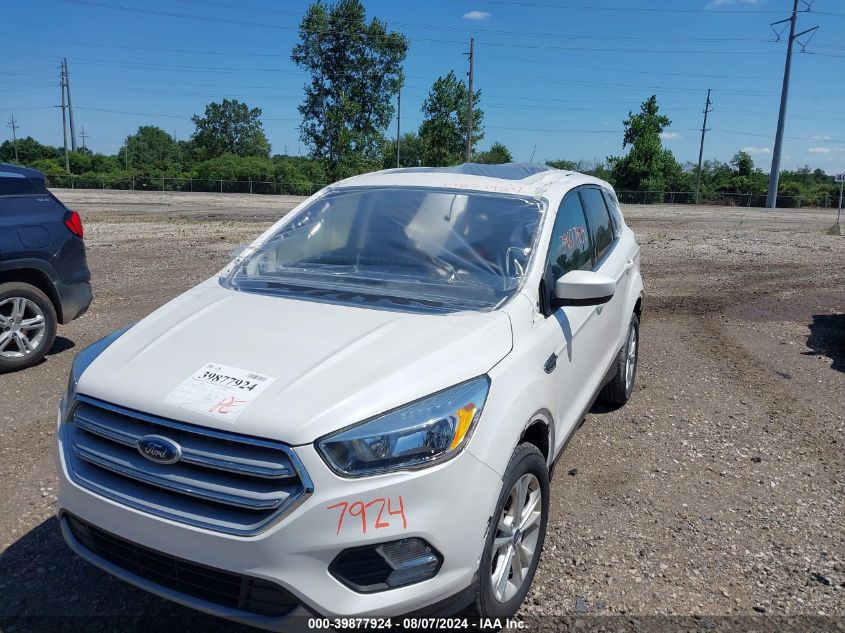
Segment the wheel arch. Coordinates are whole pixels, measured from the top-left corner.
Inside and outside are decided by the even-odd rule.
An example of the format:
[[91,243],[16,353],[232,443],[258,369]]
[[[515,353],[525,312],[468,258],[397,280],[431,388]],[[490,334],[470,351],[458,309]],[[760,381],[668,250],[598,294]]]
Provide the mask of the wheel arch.
[[35,287],[42,291],[50,300],[55,310],[59,322],[63,322],[62,306],[58,292],[50,277],[49,273],[37,266],[23,265],[20,267],[4,267],[0,272],[0,283],[17,282],[26,283]]
[[516,445],[517,446],[523,443],[528,443],[536,446],[543,456],[548,466],[551,467],[555,445],[554,430],[554,425],[552,420],[551,413],[547,410],[541,410],[530,417],[529,421],[523,428]]

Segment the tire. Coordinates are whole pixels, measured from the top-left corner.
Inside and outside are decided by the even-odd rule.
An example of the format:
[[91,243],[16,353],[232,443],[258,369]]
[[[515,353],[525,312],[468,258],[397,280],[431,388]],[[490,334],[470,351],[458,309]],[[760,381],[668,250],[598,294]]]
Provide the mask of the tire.
[[0,284],[0,372],[16,371],[30,367],[41,361],[54,342],[57,328],[57,318],[55,309],[51,301],[41,290],[29,284],[16,282]]
[[[482,618],[511,618],[520,607],[532,583],[539,561],[545,538],[549,505],[549,482],[547,465],[542,453],[532,444],[523,443],[517,447],[505,472],[502,489],[488,533],[479,568],[475,602],[469,611],[471,615]],[[517,485],[524,481],[527,487],[526,503],[534,503],[540,513],[525,531],[520,530],[518,535],[511,531],[510,543],[495,547],[496,542],[502,543],[508,536],[502,525],[509,526],[515,518],[513,512],[514,502],[519,496]],[[508,548],[512,559],[517,550],[514,546],[515,538],[521,555],[519,560],[522,564],[523,576],[520,585],[511,581],[515,574],[513,566],[499,567],[507,562]],[[505,570],[504,591],[501,583],[494,587],[499,569]],[[532,545],[534,550],[529,554],[525,551]]]
[[[604,388],[599,398],[606,403],[619,406],[625,405],[631,397],[635,384],[639,347],[639,321],[637,315],[633,313],[625,341],[614,362],[615,368],[615,374],[613,378]],[[630,379],[628,378],[630,366]]]

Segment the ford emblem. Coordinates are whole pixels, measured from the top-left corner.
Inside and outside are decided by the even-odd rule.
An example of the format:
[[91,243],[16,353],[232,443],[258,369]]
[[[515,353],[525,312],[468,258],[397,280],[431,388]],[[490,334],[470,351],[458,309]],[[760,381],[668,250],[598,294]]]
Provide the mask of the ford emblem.
[[136,445],[139,452],[146,458],[156,463],[163,464],[172,464],[180,460],[182,451],[180,446],[170,439],[156,435],[147,435],[138,439]]

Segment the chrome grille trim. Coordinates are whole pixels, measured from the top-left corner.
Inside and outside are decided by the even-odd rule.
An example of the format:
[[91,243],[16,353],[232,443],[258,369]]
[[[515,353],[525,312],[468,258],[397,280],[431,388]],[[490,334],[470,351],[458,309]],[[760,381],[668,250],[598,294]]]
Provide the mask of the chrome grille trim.
[[[193,463],[205,467],[238,472],[258,477],[278,478],[295,477],[296,473],[289,468],[283,467],[274,468],[244,461],[236,461],[196,450],[190,444],[180,443],[183,452],[181,461]],[[243,438],[244,436],[231,435],[180,423],[133,411],[83,396],[78,396],[77,401],[87,403],[117,414],[135,418],[139,420],[198,435],[230,441],[231,437]],[[113,429],[88,416],[75,413],[74,420],[77,425],[89,432],[134,447],[138,439],[147,433],[134,433]],[[281,445],[256,439],[250,441],[250,444],[276,449]]]
[[283,503],[284,499],[266,502],[256,501],[248,501],[240,497],[218,493],[209,490],[178,483],[167,478],[147,473],[137,468],[120,464],[109,458],[85,448],[74,446],[74,455],[90,463],[131,479],[136,479],[148,484],[170,491],[195,497],[208,501],[254,510],[271,509],[277,508]]
[[[204,428],[139,412],[85,396],[78,395],[61,429],[65,457],[71,479],[79,485],[116,502],[155,516],[215,531],[241,536],[252,536],[264,531],[294,511],[313,491],[312,482],[293,449],[282,443]],[[179,443],[183,451],[182,458],[174,464],[160,464],[147,460],[136,448],[138,438],[152,434],[161,434]]]

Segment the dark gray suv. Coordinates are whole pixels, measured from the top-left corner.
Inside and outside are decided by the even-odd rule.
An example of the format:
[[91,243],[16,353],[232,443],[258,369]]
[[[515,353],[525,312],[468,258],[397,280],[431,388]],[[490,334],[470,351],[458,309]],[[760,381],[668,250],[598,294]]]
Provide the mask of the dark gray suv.
[[79,214],[68,209],[46,188],[44,175],[40,172],[18,166],[0,163],[0,372],[14,371],[34,365],[44,357],[54,341],[58,323],[65,324],[82,315],[92,302],[92,292],[83,239],[83,227]]

